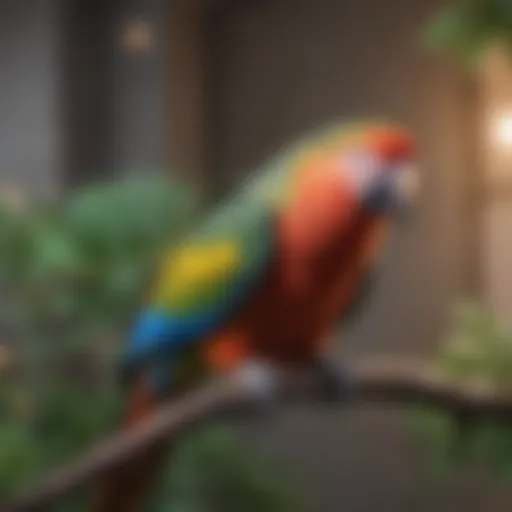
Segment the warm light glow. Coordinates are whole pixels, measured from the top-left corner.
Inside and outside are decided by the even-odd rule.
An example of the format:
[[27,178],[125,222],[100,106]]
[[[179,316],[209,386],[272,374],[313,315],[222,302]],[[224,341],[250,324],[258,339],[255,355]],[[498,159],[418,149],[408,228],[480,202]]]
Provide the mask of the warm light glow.
[[121,37],[121,42],[125,49],[133,53],[144,53],[150,50],[154,44],[154,33],[152,25],[148,22],[142,19],[134,19],[126,21]]
[[497,118],[495,122],[495,130],[494,137],[499,146],[503,146],[508,148],[512,147],[512,111],[508,111]]

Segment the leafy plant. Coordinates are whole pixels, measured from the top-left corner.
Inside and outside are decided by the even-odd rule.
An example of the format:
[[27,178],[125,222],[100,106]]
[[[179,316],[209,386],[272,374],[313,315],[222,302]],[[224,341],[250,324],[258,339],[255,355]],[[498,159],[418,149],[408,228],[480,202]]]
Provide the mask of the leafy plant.
[[[199,210],[197,200],[192,192],[171,181],[131,178],[111,183],[107,182],[90,185],[55,203],[14,208],[5,201],[0,204],[0,286],[6,300],[0,312],[0,498],[20,492],[50,469],[85,451],[116,424],[122,399],[116,376],[118,356],[127,322],[139,302],[161,252],[174,244],[190,226]],[[263,465],[256,463],[251,454],[232,436],[215,429],[190,438],[166,479],[154,505],[156,510],[167,510],[171,503],[176,503],[176,511],[229,510],[232,502],[245,511],[247,501],[262,504],[264,510],[286,511],[284,494],[278,483],[280,479]],[[63,512],[87,510],[89,497],[86,491],[66,501],[57,509]],[[188,486],[201,486],[204,492],[185,495],[179,490],[185,478]]]
[[427,27],[424,36],[424,41],[428,48],[448,52],[458,57],[467,65],[471,67],[478,63],[490,45],[498,43],[503,45],[512,53],[512,3],[507,0],[456,0],[442,10]]
[[[493,313],[479,303],[461,303],[455,312],[453,325],[435,362],[439,371],[458,382],[476,384],[507,390],[512,388],[512,331],[500,323]],[[455,417],[446,412],[432,409],[428,410],[423,409],[414,414],[414,427],[425,442],[435,473],[440,476],[450,476],[465,465],[487,469],[500,478],[509,479],[512,475],[512,425],[497,423],[483,417],[463,430]]]

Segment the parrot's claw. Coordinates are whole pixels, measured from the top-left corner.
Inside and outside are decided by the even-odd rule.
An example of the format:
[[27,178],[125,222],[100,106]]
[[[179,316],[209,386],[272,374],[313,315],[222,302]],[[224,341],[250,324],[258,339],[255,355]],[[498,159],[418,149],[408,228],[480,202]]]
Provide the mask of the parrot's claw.
[[244,416],[251,416],[264,417],[273,416],[277,410],[280,399],[281,387],[280,377],[277,370],[270,364],[260,361],[252,360],[244,364],[234,371],[232,378],[236,385],[241,386],[249,391],[254,398],[248,411],[244,412]]
[[329,402],[346,402],[351,400],[354,396],[356,392],[356,384],[354,380],[345,369],[336,366],[329,360],[323,358],[319,358],[314,361],[313,368],[315,375],[319,379],[320,385],[324,398]]

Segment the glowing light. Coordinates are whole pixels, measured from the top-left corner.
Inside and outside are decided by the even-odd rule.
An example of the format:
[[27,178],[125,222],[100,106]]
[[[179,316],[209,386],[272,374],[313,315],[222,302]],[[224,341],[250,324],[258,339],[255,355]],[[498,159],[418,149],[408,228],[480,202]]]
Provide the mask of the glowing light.
[[133,19],[126,22],[121,35],[121,42],[125,49],[133,53],[147,53],[154,45],[154,33],[152,25],[148,22],[142,19]]
[[496,118],[494,130],[494,136],[495,140],[499,146],[510,148],[512,147],[512,111],[508,111]]

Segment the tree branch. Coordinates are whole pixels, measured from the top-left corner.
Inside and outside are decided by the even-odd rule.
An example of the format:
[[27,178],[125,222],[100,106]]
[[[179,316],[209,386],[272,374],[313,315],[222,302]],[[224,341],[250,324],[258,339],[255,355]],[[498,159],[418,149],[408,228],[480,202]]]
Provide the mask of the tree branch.
[[[71,493],[92,483],[108,472],[114,470],[147,449],[165,439],[175,438],[194,426],[230,411],[235,412],[251,407],[256,398],[251,390],[238,385],[223,383],[192,393],[180,400],[163,407],[144,423],[132,430],[119,433],[95,446],[86,454],[64,467],[53,472],[28,493],[0,507],[3,512],[22,512],[43,510]],[[512,394],[487,387],[459,383],[446,379],[423,363],[413,359],[390,357],[381,359],[369,359],[351,363],[349,367],[356,386],[354,403],[365,402],[432,406],[448,410],[455,415],[470,415],[512,422]],[[324,395],[313,375],[290,375],[285,376],[287,401],[322,401]]]

